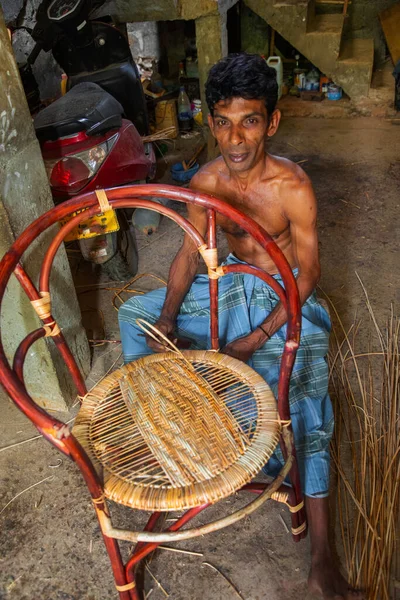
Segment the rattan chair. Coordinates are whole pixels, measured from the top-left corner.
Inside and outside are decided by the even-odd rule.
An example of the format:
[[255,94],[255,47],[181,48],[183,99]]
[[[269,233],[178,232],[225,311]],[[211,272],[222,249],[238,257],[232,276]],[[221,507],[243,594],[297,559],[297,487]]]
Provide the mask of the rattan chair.
[[[46,439],[77,464],[88,487],[110,559],[120,600],[139,600],[141,592],[136,585],[135,572],[139,562],[161,543],[187,539],[215,531],[238,521],[258,508],[268,499],[284,502],[291,512],[293,537],[296,542],[306,535],[306,521],[293,440],[288,399],[290,377],[300,337],[301,314],[297,286],[291,269],[282,253],[263,228],[244,214],[214,197],[170,186],[138,185],[89,193],[60,204],[35,221],[23,232],[0,262],[0,305],[10,278],[14,273],[44,325],[21,341],[10,366],[0,341],[0,381],[10,397]],[[154,210],[175,221],[194,240],[208,268],[210,292],[211,351],[170,351],[138,360],[108,375],[88,393],[81,373],[52,314],[49,281],[54,256],[68,233],[82,220],[106,210],[137,207]],[[263,379],[248,366],[218,352],[218,278],[235,271],[254,274],[274,289],[287,310],[287,337],[281,363],[277,402]],[[72,429],[37,406],[26,390],[23,375],[24,360],[33,343],[43,337],[51,337],[65,360],[82,401],[82,406]],[[226,216],[246,231],[269,253],[282,277],[284,287],[261,269],[246,264],[218,266],[216,235],[216,212]],[[30,279],[20,262],[24,253],[42,232],[78,209],[85,209],[63,225],[51,241],[43,261],[38,287]],[[208,506],[238,490],[251,492],[257,496],[243,508],[227,516],[192,529],[183,529],[186,524]],[[109,500],[152,513],[143,532],[122,530],[113,526],[108,507]],[[206,239],[183,217],[173,210],[145,198],[162,197],[207,208],[208,222]],[[286,461],[278,477],[270,483],[250,482],[271,455],[279,441]],[[168,510],[186,510],[166,531],[154,532],[161,513]],[[135,549],[125,565],[122,560],[118,540],[136,542]],[[291,486],[284,483],[289,477]]]

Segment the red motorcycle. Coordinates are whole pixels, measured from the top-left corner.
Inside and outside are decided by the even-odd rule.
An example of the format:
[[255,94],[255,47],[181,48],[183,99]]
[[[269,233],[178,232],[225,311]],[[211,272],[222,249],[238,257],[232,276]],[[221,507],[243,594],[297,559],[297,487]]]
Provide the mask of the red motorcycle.
[[[85,82],[73,87],[67,94],[40,112],[34,119],[36,134],[41,144],[43,157],[55,203],[61,202],[78,194],[106,187],[120,186],[135,181],[146,181],[153,178],[155,173],[155,156],[151,144],[143,143],[141,137],[131,121],[123,118],[123,108],[115,98],[93,83]],[[66,241],[78,240],[83,257],[92,262],[103,265],[106,272],[115,279],[123,279],[137,272],[138,260],[135,232],[128,211],[109,212],[90,218],[73,231]]]
[[[90,0],[44,0],[38,9],[36,25],[31,34],[37,44],[28,58],[28,69],[42,50],[50,50],[68,77],[69,92],[36,114],[34,121],[35,130],[40,143],[54,201],[58,203],[80,194],[98,189],[148,181],[154,177],[156,168],[155,155],[151,144],[142,142],[142,136],[148,134],[147,111],[138,71],[132,57],[126,36],[108,20],[90,20],[91,11],[101,3]],[[126,211],[109,211],[91,218],[74,230],[67,240],[77,240],[84,259],[103,265],[108,274],[116,279],[124,279],[137,272],[138,262],[136,240],[131,214]]]

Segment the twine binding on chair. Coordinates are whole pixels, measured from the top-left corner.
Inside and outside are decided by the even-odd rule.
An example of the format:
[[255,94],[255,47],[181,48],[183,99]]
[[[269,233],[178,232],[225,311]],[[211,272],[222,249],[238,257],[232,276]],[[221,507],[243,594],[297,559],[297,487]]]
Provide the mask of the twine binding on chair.
[[206,244],[204,244],[197,249],[203,258],[205,263],[208,268],[208,275],[210,279],[217,279],[225,274],[222,266],[218,267],[218,253],[216,248],[208,248]]
[[299,535],[299,534],[304,532],[305,531],[307,527],[307,523],[305,521],[303,524],[296,528],[293,528],[292,526],[291,530],[293,535]]
[[120,585],[115,584],[115,586],[118,592],[122,592],[130,590],[135,588],[136,586],[135,582],[131,582],[129,583],[124,585],[118,586]]
[[95,505],[104,503],[105,502],[105,498],[103,493],[100,497],[96,498],[92,498],[92,501]]
[[290,505],[288,501],[289,497],[289,493],[287,492],[277,491],[272,494],[271,499],[284,504],[288,507],[290,512],[292,513],[296,513],[300,511],[304,506],[304,501],[302,501],[298,504],[295,506]]
[[46,333],[45,332],[45,337],[53,337],[60,334],[60,329],[56,321],[52,321],[52,322],[45,325],[43,327]]
[[40,294],[41,298],[36,300],[31,301],[31,304],[35,310],[39,318],[43,320],[51,316],[51,300],[50,293],[41,291]]
[[304,501],[301,501],[298,505],[294,506],[292,506],[289,504],[287,504],[288,507],[291,513],[294,513],[299,512],[303,507],[304,509]]
[[225,272],[224,273],[224,268],[223,266],[219,266],[214,269],[212,268],[208,269],[208,275],[210,279],[218,279],[223,276],[224,276]]
[[289,493],[288,492],[276,491],[278,492],[274,492],[271,496],[271,499],[284,504],[287,504]]
[[208,248],[206,244],[202,244],[198,249],[199,252],[203,258],[208,268],[213,268],[215,269],[218,265],[218,256],[217,249],[215,248]]
[[95,191],[99,204],[102,213],[112,210],[111,206],[108,199],[107,195],[104,189],[99,189],[101,190],[95,190]]

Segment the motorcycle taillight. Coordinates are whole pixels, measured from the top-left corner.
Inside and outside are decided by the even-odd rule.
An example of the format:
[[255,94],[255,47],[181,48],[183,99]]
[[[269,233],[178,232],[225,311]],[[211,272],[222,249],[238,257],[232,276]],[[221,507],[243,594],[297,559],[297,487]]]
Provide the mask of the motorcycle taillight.
[[83,161],[78,158],[71,156],[63,158],[56,163],[51,172],[50,181],[50,186],[60,191],[73,192],[78,191],[83,188],[90,176],[90,171]]
[[81,152],[68,154],[58,159],[49,159],[45,160],[45,165],[51,187],[59,191],[67,193],[75,193],[84,188],[87,183],[97,172],[116,142],[119,134],[115,134],[105,141],[99,144]]

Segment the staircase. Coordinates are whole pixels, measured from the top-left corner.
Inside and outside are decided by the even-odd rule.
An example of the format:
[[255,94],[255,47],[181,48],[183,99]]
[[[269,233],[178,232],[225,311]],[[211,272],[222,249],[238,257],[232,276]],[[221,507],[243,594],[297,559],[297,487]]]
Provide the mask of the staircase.
[[[262,18],[322,72],[340,86],[352,98],[357,98],[368,95],[372,74],[374,51],[373,39],[359,39],[343,40],[343,30],[346,17],[341,13],[331,12],[318,14],[318,0],[245,0],[246,5]],[[333,0],[333,7],[341,3],[337,0]],[[324,8],[330,3],[324,0]],[[343,0],[343,4],[347,5],[347,0]]]

